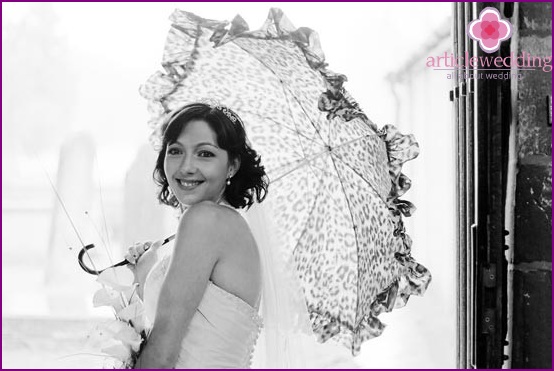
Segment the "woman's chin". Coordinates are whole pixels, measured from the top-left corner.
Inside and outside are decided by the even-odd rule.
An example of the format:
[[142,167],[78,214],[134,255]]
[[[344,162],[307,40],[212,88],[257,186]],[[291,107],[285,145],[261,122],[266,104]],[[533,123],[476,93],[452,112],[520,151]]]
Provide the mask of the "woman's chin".
[[202,198],[198,196],[200,195],[192,194],[182,194],[177,196],[177,198],[180,204],[184,206],[191,206],[196,203],[198,203],[201,199]]
[[206,200],[211,200],[211,198],[201,197],[197,195],[191,195],[189,196],[181,197],[180,196],[179,201],[183,206],[188,207]]
[[180,202],[183,206],[188,207],[189,207],[201,201],[200,199],[187,197],[180,200]]
[[206,192],[198,192],[196,189],[195,192],[179,192],[177,198],[180,204],[186,207],[189,207],[200,202],[209,200],[214,202],[218,202],[217,196],[204,193]]

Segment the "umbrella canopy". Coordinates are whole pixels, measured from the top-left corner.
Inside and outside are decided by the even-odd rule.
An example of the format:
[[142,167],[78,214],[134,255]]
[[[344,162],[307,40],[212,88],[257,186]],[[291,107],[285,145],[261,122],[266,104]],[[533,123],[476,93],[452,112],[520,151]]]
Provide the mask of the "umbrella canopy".
[[402,214],[409,216],[414,209],[411,203],[397,199],[410,187],[410,180],[401,173],[402,164],[418,155],[418,146],[413,137],[400,134],[392,125],[377,129],[343,87],[346,76],[328,71],[316,32],[306,28],[295,28],[279,9],[272,9],[262,29],[251,31],[239,15],[231,22],[208,20],[187,12],[176,10],[171,17],[172,24],[167,39],[162,62],[165,71],[155,73],[141,88],[141,94],[148,99],[154,143],[159,143],[166,114],[183,105],[209,97],[236,111],[243,120],[252,147],[260,153],[270,179],[268,198],[273,207],[282,238],[284,256],[294,263],[307,303],[314,332],[322,342],[332,338],[347,346],[357,355],[363,341],[381,334],[384,326],[377,317],[381,312],[405,305],[410,294],[422,294],[430,281],[430,273],[410,256],[411,242],[403,227]]

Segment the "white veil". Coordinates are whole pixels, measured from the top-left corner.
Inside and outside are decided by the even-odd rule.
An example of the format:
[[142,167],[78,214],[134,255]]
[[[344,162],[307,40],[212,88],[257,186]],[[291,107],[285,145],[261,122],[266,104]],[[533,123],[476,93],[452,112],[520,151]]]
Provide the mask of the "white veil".
[[314,342],[306,306],[300,286],[297,281],[292,262],[285,261],[276,226],[271,215],[271,208],[267,201],[262,204],[254,203],[250,209],[245,213],[245,217],[256,240],[260,254],[262,269],[262,294],[261,309],[264,325],[257,343],[252,364],[252,368],[306,368],[306,359],[310,359],[308,342]]
[[318,343],[313,333],[309,316],[300,283],[296,275],[294,262],[286,259],[280,239],[278,227],[273,219],[271,202],[267,200],[260,204],[255,202],[250,209],[243,214],[248,223],[257,243],[261,258],[263,286],[261,309],[264,324],[254,352],[252,368],[360,368],[347,348],[332,341],[324,343]]

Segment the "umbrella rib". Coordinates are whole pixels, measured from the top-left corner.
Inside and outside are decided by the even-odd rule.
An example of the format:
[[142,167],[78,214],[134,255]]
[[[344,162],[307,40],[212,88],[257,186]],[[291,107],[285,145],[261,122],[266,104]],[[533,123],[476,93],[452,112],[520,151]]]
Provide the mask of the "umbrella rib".
[[[277,178],[270,181],[273,183],[273,184],[278,181],[295,171],[306,165],[306,162],[309,166],[309,162],[307,161],[302,161],[299,165],[291,169]],[[284,165],[279,168],[281,168],[286,166],[288,165]]]
[[[325,150],[315,154],[308,158],[304,158],[289,162],[284,164],[279,167],[271,170],[275,171],[295,163],[302,162],[302,164],[288,172],[282,175],[274,181],[276,181],[285,176],[299,167],[304,165],[305,162],[310,162],[314,159],[330,151]],[[341,144],[341,145],[334,147],[333,150],[337,149],[350,144],[367,137],[373,136],[373,134],[367,134],[367,135],[352,140]],[[319,170],[325,172],[325,170],[317,168]],[[330,173],[328,174],[335,175]]]
[[[307,165],[311,168],[319,170],[322,174],[326,174],[340,179],[337,175],[324,169],[322,169],[308,162]],[[292,169],[278,178],[274,180],[271,180],[272,184],[285,177],[291,173],[297,170],[303,166],[307,164],[305,163],[302,164]],[[345,181],[341,182],[344,183],[353,186],[351,187],[356,187],[356,185]],[[369,183],[362,178],[366,184],[367,183],[373,190],[374,188]],[[325,153],[323,153],[318,154],[321,155]]]
[[383,198],[375,187],[366,179],[355,169],[342,159],[335,154],[335,158],[345,165],[347,167],[353,171],[359,178],[370,186],[383,202],[387,203],[388,202],[384,199]]
[[331,145],[331,128],[333,127],[332,124],[332,120],[328,119],[327,121],[329,125],[328,130],[328,139],[327,143],[330,147]]
[[[309,165],[328,175],[338,178],[338,177],[336,174],[312,165]],[[344,180],[343,179],[343,184],[345,184],[349,185],[353,187],[357,187],[357,185],[353,183],[348,182]],[[366,183],[371,186],[366,180],[362,178],[364,181]],[[343,162],[342,160],[341,162]],[[373,187],[372,188],[373,190]]]
[[[380,194],[370,182],[366,179],[357,171],[351,166],[341,158],[339,157],[335,151],[337,149],[342,147],[353,143],[366,138],[377,135],[375,134],[366,134],[366,135],[349,141],[341,144],[335,147],[333,147],[333,151],[331,153],[346,166],[349,168],[357,175],[366,183],[372,188],[382,201],[386,203],[387,202]],[[321,169],[318,170],[326,172],[325,170]],[[330,175],[334,175],[333,173],[329,173]]]
[[[311,207],[311,209],[306,220],[306,222],[302,231],[295,246],[292,251],[291,256],[292,254],[293,256],[297,249],[300,245],[300,241],[303,236],[306,232],[308,228],[308,221],[311,217],[315,208],[317,201],[322,193],[321,192],[317,192]],[[323,181],[324,173],[322,173],[320,178],[319,181],[319,188],[321,188]]]
[[353,139],[336,146],[332,147],[333,150],[337,149],[361,140],[374,136],[376,136],[376,134],[367,134],[354,139]]
[[301,163],[296,167],[283,174],[271,182],[275,182],[294,171],[303,166],[307,164],[310,166],[312,166],[310,163],[312,160],[324,154],[328,153],[328,150],[325,150],[315,154],[308,158],[304,158],[284,164],[277,168],[271,170],[273,172],[282,168],[296,163]]
[[[294,94],[292,94],[293,98],[297,101],[298,105],[301,107],[302,111],[306,117],[310,122],[312,126],[315,130],[315,132],[319,137],[321,142],[325,145],[325,142],[319,130],[311,119],[305,111],[303,106],[302,105],[298,100]],[[292,110],[291,110],[289,98],[287,94],[285,94],[286,99],[287,99],[289,110],[291,113],[291,118],[292,116]],[[311,138],[310,141],[312,145],[317,141],[313,138],[315,138],[315,134],[314,133],[314,137]],[[304,147],[301,142],[302,149],[304,153],[306,156],[306,152]],[[296,121],[293,120],[295,127],[298,129],[296,122]],[[310,145],[309,149],[311,153],[311,151],[313,147],[311,146]],[[291,93],[289,88],[288,87],[286,88],[290,91],[288,92]],[[283,86],[285,87],[284,83]]]
[[279,122],[274,119],[246,109],[243,109],[242,111],[259,117],[263,119],[266,119],[298,135],[304,138],[309,141],[316,142],[314,139],[307,136],[303,134],[296,129],[296,130],[291,128],[284,124]]
[[[343,192],[351,219],[354,232],[354,236],[356,243],[357,250],[357,254],[358,260],[360,252],[359,249],[358,235],[357,228],[354,222],[354,218],[350,204],[348,200],[347,194],[342,180],[335,162],[333,156],[330,156],[331,160],[336,171],[337,172],[337,176],[343,190]],[[356,308],[359,308],[359,295],[356,295]],[[358,285],[360,281],[360,271],[358,268],[357,275],[358,273],[357,280]],[[354,320],[357,321],[357,318]]]
[[[372,184],[370,183],[354,169],[343,161],[343,160],[337,157],[335,159],[339,160],[355,173],[355,174],[359,176],[363,182],[367,184],[384,203],[386,203],[386,200],[381,197],[381,196]],[[329,175],[339,178],[336,174],[330,172],[320,168],[313,166],[317,169]],[[349,185],[353,187],[358,187],[353,183],[351,183],[343,180],[343,183]]]
[[[335,176],[335,174],[324,170],[310,164],[309,166],[316,169],[320,171],[322,175],[320,179],[319,185],[320,189],[323,182],[323,178],[325,174]],[[306,231],[307,229],[307,223],[305,227],[302,231],[297,243],[293,249],[291,254],[295,253],[300,244],[300,240]],[[307,219],[309,219],[312,214],[318,199],[322,193],[318,192],[315,199],[310,212]],[[343,194],[347,195],[344,189],[343,183],[340,178],[341,177],[337,177],[343,189]],[[349,204],[347,203],[352,220],[353,226],[354,224],[352,214]],[[358,240],[356,236],[356,246],[358,246]],[[331,198],[333,196],[325,189]],[[354,232],[356,235],[356,228],[353,228]],[[338,174],[338,168],[336,173]],[[351,183],[346,183],[349,184]]]
[[[325,142],[319,131],[317,127],[305,111],[302,105],[291,91],[290,89],[277,74],[276,72],[263,61],[255,55],[250,53],[242,46],[234,42],[234,45],[236,45],[246,53],[253,57],[257,60],[270,71],[272,72],[281,83],[284,95],[287,96],[285,89],[290,93],[300,106],[306,117],[311,123],[319,137],[322,142]],[[289,108],[290,110],[290,105]]]

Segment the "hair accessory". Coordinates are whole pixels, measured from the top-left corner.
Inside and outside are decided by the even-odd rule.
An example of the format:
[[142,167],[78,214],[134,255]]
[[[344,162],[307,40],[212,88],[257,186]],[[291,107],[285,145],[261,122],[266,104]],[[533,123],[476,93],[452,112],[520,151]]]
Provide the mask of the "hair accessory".
[[225,106],[223,106],[220,102],[213,98],[203,98],[199,100],[199,103],[202,103],[219,110],[222,112],[234,123],[238,120],[236,116],[230,109]]

